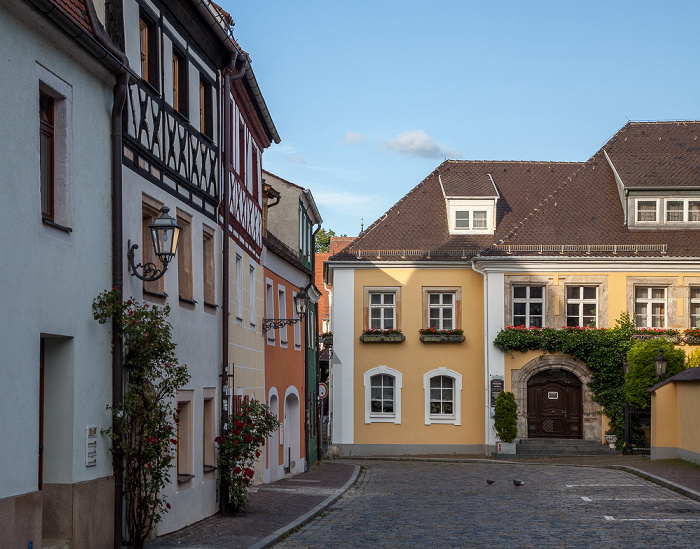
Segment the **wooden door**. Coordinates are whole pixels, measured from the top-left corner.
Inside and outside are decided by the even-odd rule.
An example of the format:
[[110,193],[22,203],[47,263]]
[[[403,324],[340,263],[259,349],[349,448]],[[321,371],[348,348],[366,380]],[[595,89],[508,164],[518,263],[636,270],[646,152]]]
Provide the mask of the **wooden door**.
[[582,438],[582,416],[581,381],[573,374],[563,370],[549,370],[535,375],[528,380],[528,397],[527,401],[528,423],[528,438]]

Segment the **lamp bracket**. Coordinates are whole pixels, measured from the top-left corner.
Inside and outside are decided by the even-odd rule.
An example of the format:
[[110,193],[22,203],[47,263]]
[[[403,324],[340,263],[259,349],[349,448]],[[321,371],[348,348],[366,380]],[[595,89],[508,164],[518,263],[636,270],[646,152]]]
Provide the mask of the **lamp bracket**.
[[295,324],[301,321],[304,317],[306,313],[300,313],[299,318],[295,319],[263,319],[263,326],[262,328],[263,334],[271,329],[278,329],[286,326]]
[[[129,266],[129,273],[146,282],[151,282],[159,279],[166,273],[168,262],[163,263],[162,269],[159,269],[154,263],[150,262],[143,264],[139,263],[138,265],[134,265],[135,257],[135,250],[139,248],[137,244],[132,245],[129,239],[128,244],[129,250],[127,255]],[[142,269],[143,274],[139,274],[138,269]]]

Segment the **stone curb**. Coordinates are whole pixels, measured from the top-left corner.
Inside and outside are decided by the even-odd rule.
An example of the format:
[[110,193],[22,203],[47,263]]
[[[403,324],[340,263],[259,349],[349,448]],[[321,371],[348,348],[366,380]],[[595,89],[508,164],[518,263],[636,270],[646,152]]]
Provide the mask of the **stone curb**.
[[359,475],[360,467],[355,464],[354,469],[349,480],[333,494],[317,505],[313,509],[277,530],[260,541],[248,547],[248,549],[262,549],[270,546],[278,541],[284,535],[304,525],[340,498],[356,481]]
[[352,456],[354,460],[401,461],[449,462],[458,463],[470,462],[475,463],[509,464],[516,465],[544,465],[558,467],[574,467],[608,469],[620,470],[634,475],[664,487],[689,498],[700,502],[700,493],[691,489],[675,483],[661,477],[652,474],[640,469],[622,465],[602,465],[547,463],[535,462],[509,461],[501,459],[457,458],[413,458],[409,456],[370,456],[366,457]]

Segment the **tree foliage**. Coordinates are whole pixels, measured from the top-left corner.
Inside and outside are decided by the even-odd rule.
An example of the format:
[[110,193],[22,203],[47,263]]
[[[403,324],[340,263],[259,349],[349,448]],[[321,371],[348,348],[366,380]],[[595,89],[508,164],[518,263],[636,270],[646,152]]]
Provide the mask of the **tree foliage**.
[[[322,228],[316,233],[315,240],[315,251],[320,253],[325,252],[329,252],[330,246],[330,241],[332,236],[337,236],[335,232],[331,229],[325,230],[327,229]],[[346,237],[347,235],[343,233],[342,237]]]
[[661,349],[668,362],[667,369],[663,379],[667,378],[676,374],[683,370],[685,366],[685,352],[681,349],[676,349],[672,343],[662,339],[657,339],[648,341],[635,343],[626,354],[629,366],[625,380],[624,389],[625,397],[629,405],[635,408],[643,409],[651,407],[651,395],[646,391],[659,381],[655,368],[655,358]]
[[512,442],[517,435],[517,404],[512,392],[501,391],[496,399],[494,411],[494,428],[499,439],[504,442]]
[[175,354],[176,345],[172,340],[172,326],[166,321],[171,309],[137,302],[131,298],[122,303],[119,292],[113,290],[100,294],[93,302],[93,316],[101,325],[115,320],[124,342],[124,367],[126,374],[126,385],[122,408],[112,410],[112,427],[102,432],[112,437],[113,444],[111,450],[116,459],[124,460],[124,492],[127,530],[130,542],[135,548],[142,548],[154,525],[158,523],[170,507],[161,492],[169,482],[169,474],[177,441],[174,426],[178,420],[172,401],[177,391],[190,380],[186,365],[180,365]]

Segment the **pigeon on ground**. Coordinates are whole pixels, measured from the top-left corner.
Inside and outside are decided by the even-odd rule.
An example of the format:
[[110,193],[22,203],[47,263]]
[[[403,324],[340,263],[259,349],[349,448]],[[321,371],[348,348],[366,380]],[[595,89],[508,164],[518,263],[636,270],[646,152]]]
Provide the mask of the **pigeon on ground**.
[[495,484],[495,480],[488,479],[487,478],[486,483],[489,485],[493,484],[494,482]]
[[525,483],[525,481],[517,480],[518,479],[513,479],[513,483],[517,488]]

